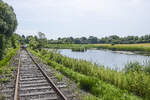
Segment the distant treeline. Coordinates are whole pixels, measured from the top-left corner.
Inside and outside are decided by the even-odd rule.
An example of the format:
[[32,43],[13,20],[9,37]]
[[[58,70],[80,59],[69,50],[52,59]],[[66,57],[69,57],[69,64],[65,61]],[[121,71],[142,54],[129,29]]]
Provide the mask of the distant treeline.
[[45,34],[41,32],[37,32],[39,33],[35,36],[32,35],[28,36],[25,37],[24,34],[21,38],[21,44],[27,44],[33,49],[40,49],[44,47],[49,47],[49,44],[128,44],[145,43],[150,43],[150,35],[140,36],[134,36],[120,37],[116,35],[114,35],[107,37],[99,38],[92,36],[87,37],[89,38],[84,37],[78,38],[69,37],[65,38],[59,38],[56,40],[50,39],[50,40],[46,38]]
[[87,37],[89,38],[84,37],[78,38],[69,37],[65,38],[59,38],[56,40],[50,39],[52,40],[48,40],[48,43],[53,44],[64,44],[68,43],[77,44],[95,44],[99,43],[112,44],[128,44],[143,43],[150,43],[150,35],[140,36],[141,37],[137,36],[134,36],[120,37],[116,35],[111,35],[111,36],[100,38],[99,38],[92,36]]

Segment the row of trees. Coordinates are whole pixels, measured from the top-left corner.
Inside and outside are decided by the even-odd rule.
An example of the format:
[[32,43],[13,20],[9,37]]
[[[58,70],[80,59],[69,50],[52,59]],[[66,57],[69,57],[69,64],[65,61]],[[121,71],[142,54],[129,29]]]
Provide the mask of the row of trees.
[[140,36],[142,37],[136,36],[130,36],[124,37],[120,37],[116,35],[112,35],[112,36],[101,38],[99,41],[99,43],[108,43],[121,44],[129,44],[142,43],[150,43],[150,35]]
[[52,40],[54,39],[49,40],[47,39],[44,33],[40,32],[39,31],[37,36],[32,36],[32,35],[25,37],[26,36],[22,36],[21,40],[21,44],[27,44],[33,49],[37,49],[41,50],[40,49],[48,46],[48,44],[93,44],[100,43],[115,44],[126,44],[141,43],[150,43],[150,35],[140,36],[142,37],[134,36],[120,37],[116,35],[111,35],[113,36],[106,37],[99,39],[97,37],[91,36],[87,38],[86,37],[76,38],[71,37],[65,38],[59,38],[56,40]]
[[55,43],[60,44],[70,43],[81,44],[94,43],[98,43],[98,38],[96,37],[91,36],[88,38],[85,37],[77,38],[70,37],[66,38],[59,38],[56,40],[50,39],[52,40],[48,40],[48,43],[57,44]]
[[116,35],[110,35],[112,36],[101,38],[99,40],[99,38],[92,36],[87,37],[89,38],[84,37],[78,38],[69,37],[65,38],[59,38],[56,40],[50,39],[52,40],[48,40],[48,43],[55,44],[63,44],[68,43],[83,44],[92,44],[101,43],[116,44],[127,44],[142,43],[150,43],[150,35],[140,36],[142,37],[136,36],[130,36],[124,37],[120,37]]
[[26,37],[24,35],[22,36],[20,41],[22,45],[27,44],[28,44],[30,48],[35,49],[40,49],[38,50],[42,49],[42,48],[47,46],[48,42],[48,41],[44,33],[40,32],[39,31],[37,36],[35,36],[31,35]]
[[11,47],[16,48],[17,43],[16,45],[18,38],[19,40],[19,35],[15,34],[13,34],[16,29],[17,25],[17,21],[16,16],[14,12],[13,8],[6,3],[5,3],[1,0],[0,1],[0,59],[2,59],[5,54],[6,48],[7,48]]
[[150,43],[150,35],[140,36],[142,37],[134,36],[120,37],[116,35],[111,35],[113,36],[106,37],[99,39],[97,37],[91,36],[87,38],[86,37],[76,38],[71,37],[65,38],[59,38],[56,40],[51,39],[49,40],[47,39],[44,33],[40,32],[39,31],[37,36],[32,36],[32,35],[25,37],[26,36],[22,36],[22,38],[24,42],[24,43],[29,44],[29,46],[33,48],[34,49],[38,48],[39,49],[43,48],[41,47],[45,47],[49,44],[71,44],[69,43],[74,44],[95,44],[100,43],[115,44],[127,44],[142,43]]

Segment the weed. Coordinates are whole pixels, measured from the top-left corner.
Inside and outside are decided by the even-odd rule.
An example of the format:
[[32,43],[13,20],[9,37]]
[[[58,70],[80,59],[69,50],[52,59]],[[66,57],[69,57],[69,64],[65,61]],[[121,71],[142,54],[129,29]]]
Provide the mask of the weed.
[[59,73],[55,73],[56,78],[60,80],[58,81],[62,81],[63,79],[63,75]]

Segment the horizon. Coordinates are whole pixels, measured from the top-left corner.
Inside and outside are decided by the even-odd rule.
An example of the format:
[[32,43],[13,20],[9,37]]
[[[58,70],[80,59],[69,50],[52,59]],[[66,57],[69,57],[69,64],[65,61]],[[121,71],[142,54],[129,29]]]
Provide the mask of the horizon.
[[55,0],[43,0],[45,1],[37,0],[25,0],[27,1],[19,0],[4,0],[2,1],[6,2],[13,7],[18,19],[18,27],[16,31],[18,34],[27,36],[28,35],[35,35],[38,33],[36,32],[41,32],[45,33],[47,38],[50,39],[56,39],[59,37],[63,38],[64,37],[83,37],[94,36],[100,38],[107,36],[113,35],[117,35],[122,37],[127,36],[139,36],[146,35],[150,33],[149,27],[147,26],[150,26],[150,15],[149,11],[150,7],[150,1],[146,0],[127,0],[123,1],[117,0],[81,0],[83,1],[77,0],[61,0],[63,1]]

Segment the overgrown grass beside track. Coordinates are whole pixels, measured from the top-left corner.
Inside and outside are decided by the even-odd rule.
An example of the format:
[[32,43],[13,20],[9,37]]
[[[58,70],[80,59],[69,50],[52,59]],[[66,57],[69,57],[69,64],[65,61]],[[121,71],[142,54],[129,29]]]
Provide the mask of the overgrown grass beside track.
[[135,94],[140,96],[145,99],[149,100],[150,96],[150,92],[149,88],[150,86],[149,84],[150,80],[150,76],[144,72],[142,71],[136,72],[138,71],[127,71],[126,73],[122,71],[123,72],[118,72],[114,70],[106,69],[104,67],[100,67],[96,65],[94,65],[89,62],[82,60],[78,60],[66,57],[56,53],[52,52],[48,52],[44,50],[40,52],[37,52],[30,50],[32,53],[38,56],[47,64],[53,67],[72,79],[76,81],[79,85],[79,86],[85,90],[90,92],[94,95],[102,99],[103,100],[139,100],[140,98],[129,93],[131,92],[135,93]]
[[11,49],[8,49],[5,57],[1,60],[0,61],[0,75],[1,79],[0,77],[0,83],[6,82],[9,81],[8,77],[11,78],[8,76],[11,76],[11,71],[15,70],[14,69],[14,67],[9,66],[10,64],[11,59],[16,53],[18,49],[19,48],[15,49],[9,48]]

